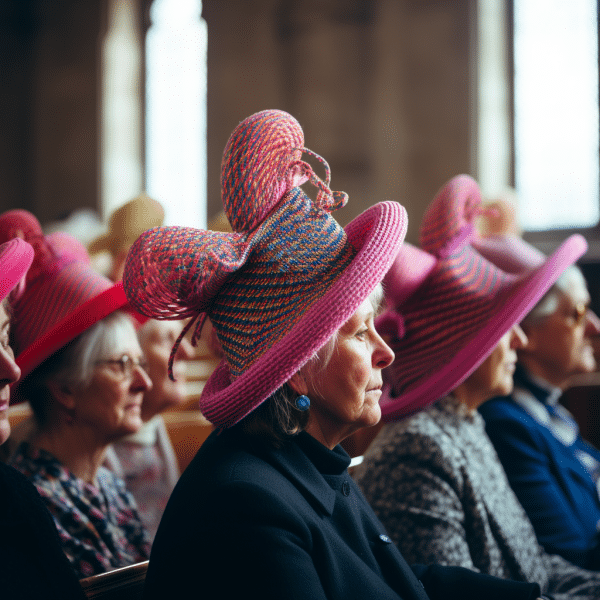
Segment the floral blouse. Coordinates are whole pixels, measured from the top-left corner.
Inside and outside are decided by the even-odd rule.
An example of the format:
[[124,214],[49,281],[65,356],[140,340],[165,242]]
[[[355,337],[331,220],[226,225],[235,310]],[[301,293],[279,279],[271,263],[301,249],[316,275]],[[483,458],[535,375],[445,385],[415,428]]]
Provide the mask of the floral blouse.
[[108,571],[149,559],[150,543],[139,516],[133,496],[125,489],[124,483],[104,467],[99,468],[96,486],[79,479],[69,471],[49,452],[34,448],[24,441],[18,448],[11,460],[11,464],[29,478],[36,487],[53,517],[62,542],[64,551],[80,578]]

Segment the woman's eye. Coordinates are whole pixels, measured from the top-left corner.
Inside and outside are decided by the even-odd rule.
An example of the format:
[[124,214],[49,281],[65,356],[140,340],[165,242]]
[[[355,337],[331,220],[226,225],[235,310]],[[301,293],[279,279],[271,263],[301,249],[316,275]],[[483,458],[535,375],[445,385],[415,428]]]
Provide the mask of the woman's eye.
[[356,338],[357,336],[360,340],[361,339],[365,338],[368,332],[368,329],[361,329],[363,330],[359,330],[356,334]]

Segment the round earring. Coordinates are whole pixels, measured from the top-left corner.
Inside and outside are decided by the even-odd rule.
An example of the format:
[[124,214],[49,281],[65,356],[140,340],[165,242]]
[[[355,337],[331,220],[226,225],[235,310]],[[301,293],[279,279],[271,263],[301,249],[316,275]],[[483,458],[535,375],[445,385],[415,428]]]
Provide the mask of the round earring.
[[306,411],[310,406],[310,399],[305,395],[301,395],[296,399],[295,403],[298,410],[302,411]]

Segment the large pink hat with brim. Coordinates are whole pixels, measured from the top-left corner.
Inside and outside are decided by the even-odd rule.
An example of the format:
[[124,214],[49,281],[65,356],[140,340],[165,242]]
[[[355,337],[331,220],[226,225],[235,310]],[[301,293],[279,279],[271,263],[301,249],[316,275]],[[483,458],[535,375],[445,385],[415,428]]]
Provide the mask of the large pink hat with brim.
[[[130,249],[124,272],[125,292],[137,310],[150,317],[160,319],[198,319],[193,338],[197,338],[207,315],[211,320],[225,357],[209,379],[201,395],[200,408],[205,418],[223,429],[239,422],[293,376],[355,311],[381,281],[403,242],[407,225],[406,209],[394,202],[382,202],[366,210],[343,229],[329,213],[347,203],[347,194],[331,191],[329,168],[324,160],[305,148],[302,128],[292,116],[280,110],[266,110],[246,118],[233,132],[224,151],[221,179],[223,205],[234,232],[230,233],[179,227],[159,227],[143,234]],[[310,165],[300,159],[307,152],[321,162],[327,173],[325,182],[318,178]],[[313,202],[298,186],[310,180],[319,190]]]
[[[115,284],[91,268],[86,250],[78,240],[66,233],[43,235],[39,221],[28,211],[17,209],[0,214],[0,242],[17,237],[23,238],[34,248],[33,262],[26,276],[23,290],[12,304],[13,313],[12,334],[16,361],[25,377],[44,361],[90,327],[117,309],[128,309],[128,303],[121,283]],[[23,399],[13,393],[15,402]]]
[[33,247],[22,239],[14,239],[0,244],[0,301],[4,300],[20,283],[24,281],[24,277],[32,262],[34,254]]
[[[552,285],[564,270],[585,253],[587,246],[583,236],[572,235],[543,263],[516,274],[504,271],[482,256],[471,244],[474,232],[469,219],[465,219],[464,214],[476,209],[478,189],[471,178],[462,176],[453,179],[440,190],[424,215],[421,232],[421,249],[404,243],[384,281],[387,309],[377,320],[376,326],[395,353],[395,361],[384,373],[384,388],[380,404],[384,421],[394,421],[405,417],[444,397],[465,380],[489,356],[504,334],[521,321]],[[463,207],[457,212],[448,207]]]

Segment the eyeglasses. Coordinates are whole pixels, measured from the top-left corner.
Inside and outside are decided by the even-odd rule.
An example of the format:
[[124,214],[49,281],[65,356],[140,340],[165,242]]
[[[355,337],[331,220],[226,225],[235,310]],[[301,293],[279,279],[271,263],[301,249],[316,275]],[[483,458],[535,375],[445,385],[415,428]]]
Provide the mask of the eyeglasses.
[[146,357],[134,358],[127,354],[123,354],[120,358],[114,359],[107,359],[96,361],[95,365],[111,365],[114,371],[120,375],[122,379],[128,379],[132,378],[135,368],[138,367],[142,368],[147,373],[147,362],[145,358]]

